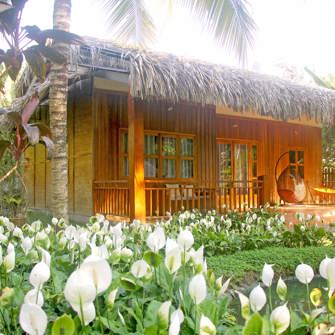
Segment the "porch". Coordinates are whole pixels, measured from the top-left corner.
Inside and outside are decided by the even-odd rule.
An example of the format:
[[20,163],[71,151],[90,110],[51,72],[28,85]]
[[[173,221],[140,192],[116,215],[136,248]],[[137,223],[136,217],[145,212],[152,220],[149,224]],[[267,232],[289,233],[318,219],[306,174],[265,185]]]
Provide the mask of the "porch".
[[[263,177],[259,177],[257,180],[245,181],[223,181],[218,183],[216,187],[202,187],[195,184],[171,183],[164,181],[159,182],[145,181],[145,215],[147,220],[151,220],[165,217],[172,213],[182,210],[190,210],[195,208],[204,211],[215,210],[219,213],[224,213],[230,210],[245,211],[251,208],[256,208],[264,203],[263,195],[264,183]],[[130,189],[128,181],[109,181],[95,182],[93,191],[94,201],[94,213],[102,213],[110,217],[115,217],[127,219],[131,216]]]

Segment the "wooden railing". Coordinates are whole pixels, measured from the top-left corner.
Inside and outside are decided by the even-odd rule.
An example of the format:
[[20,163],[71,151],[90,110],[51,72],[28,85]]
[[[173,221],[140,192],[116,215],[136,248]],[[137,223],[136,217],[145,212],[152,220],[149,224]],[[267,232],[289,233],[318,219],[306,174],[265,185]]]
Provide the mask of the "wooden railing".
[[334,188],[335,190],[335,169],[333,168],[324,167],[322,171],[322,182],[323,186],[329,188]]
[[[146,216],[152,218],[165,217],[168,213],[172,213],[184,209],[198,209],[202,211],[206,211],[214,209],[219,213],[223,213],[229,210],[245,211],[249,208],[259,207],[263,202],[263,178],[257,180],[249,181],[220,181],[216,187],[200,187],[195,184],[159,183],[146,182],[145,192],[146,200]],[[93,189],[94,199],[94,209],[95,213],[101,213],[107,215],[125,217],[129,217],[130,210],[129,189],[127,181],[100,181],[94,183]]]
[[99,213],[107,215],[111,215],[123,217],[129,217],[130,213],[129,189],[127,181],[96,181],[93,185],[93,193],[94,213]]
[[147,217],[162,217],[166,216],[168,212],[172,213],[182,209],[192,209],[196,208],[202,211],[206,211],[214,209],[219,213],[223,213],[229,210],[245,211],[249,208],[254,208],[263,204],[263,178],[257,180],[249,181],[222,181],[215,187],[199,187],[195,185],[173,184],[167,184],[159,186],[151,186],[145,188],[146,198],[146,207]]

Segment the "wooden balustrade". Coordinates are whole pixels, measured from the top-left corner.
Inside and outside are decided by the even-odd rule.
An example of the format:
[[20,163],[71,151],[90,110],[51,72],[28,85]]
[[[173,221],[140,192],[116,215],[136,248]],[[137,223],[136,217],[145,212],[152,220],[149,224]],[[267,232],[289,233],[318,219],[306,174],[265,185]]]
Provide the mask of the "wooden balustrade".
[[129,188],[127,181],[99,181],[94,183],[93,187],[94,207],[94,212],[103,214],[107,215],[111,215],[125,217],[129,217],[130,213]]
[[[198,209],[202,211],[215,210],[220,213],[224,213],[228,210],[234,210],[243,211],[260,206],[263,202],[263,180],[261,179],[250,181],[225,181],[221,182],[215,187],[200,187],[196,185],[184,184],[169,184],[153,183],[147,182],[145,187],[146,207],[146,216],[149,218],[165,217],[168,213],[173,213],[183,209]],[[104,182],[94,182],[94,209],[96,213],[100,213],[108,215],[129,217],[130,209],[129,187],[127,181],[104,181]]]

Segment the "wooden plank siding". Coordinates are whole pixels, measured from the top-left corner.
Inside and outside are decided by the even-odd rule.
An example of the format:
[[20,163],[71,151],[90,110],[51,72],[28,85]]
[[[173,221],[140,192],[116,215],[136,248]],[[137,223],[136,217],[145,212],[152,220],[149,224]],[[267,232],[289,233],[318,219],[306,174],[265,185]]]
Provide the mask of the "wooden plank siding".
[[[321,133],[321,128],[276,121],[252,120],[254,119],[217,115],[216,127],[217,137],[222,138],[240,140],[248,140],[257,141],[259,150],[258,169],[258,175],[264,175],[264,200],[273,203],[278,203],[280,199],[277,194],[274,169],[278,158],[283,153],[292,149],[303,149],[305,158],[305,179],[310,189],[321,185],[322,140]],[[288,156],[285,156],[278,167],[278,175],[288,164]],[[308,191],[306,201],[311,202],[312,200]]]
[[[84,216],[88,216],[92,214],[93,210],[92,189],[93,171],[93,138],[92,115],[92,100],[91,95],[84,91],[79,90],[71,93],[68,100],[68,134],[69,176],[69,208],[70,214],[76,214]],[[27,162],[25,170],[25,179],[28,190],[27,198],[30,207],[41,209],[50,209],[50,194],[51,186],[50,175],[51,171],[50,166],[50,161],[46,160],[46,153],[43,144],[39,144],[34,148],[29,148],[25,155]],[[48,108],[44,106],[36,113],[36,117],[43,122],[48,123]]]

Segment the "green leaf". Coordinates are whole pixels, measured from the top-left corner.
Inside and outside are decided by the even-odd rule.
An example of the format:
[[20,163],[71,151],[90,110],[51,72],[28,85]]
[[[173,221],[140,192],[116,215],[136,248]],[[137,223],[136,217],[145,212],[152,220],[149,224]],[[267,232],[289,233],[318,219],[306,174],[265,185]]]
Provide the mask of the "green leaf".
[[73,335],[75,331],[75,323],[71,317],[65,314],[62,316],[57,318],[53,324],[52,329],[52,335]]
[[126,277],[121,277],[120,279],[120,283],[122,287],[126,290],[128,290],[132,291],[136,290],[137,286],[134,280],[130,278]]
[[335,314],[335,295],[334,293],[328,301],[328,308],[331,313]]
[[243,330],[243,335],[262,335],[262,332],[263,320],[259,313],[254,313],[248,320]]
[[10,145],[10,142],[5,140],[0,140],[0,161],[6,151]]
[[147,308],[145,312],[144,323],[144,327],[147,328],[152,326],[153,325],[158,325],[158,310],[162,303],[158,301],[154,300],[152,301],[151,301]]
[[159,254],[155,253],[152,251],[146,251],[144,254],[143,258],[148,264],[153,266],[154,267],[158,267],[160,265],[162,258]]
[[44,58],[36,48],[36,46],[33,46],[23,51],[24,56],[32,71],[38,78],[43,79],[46,77],[47,68],[46,63]]

